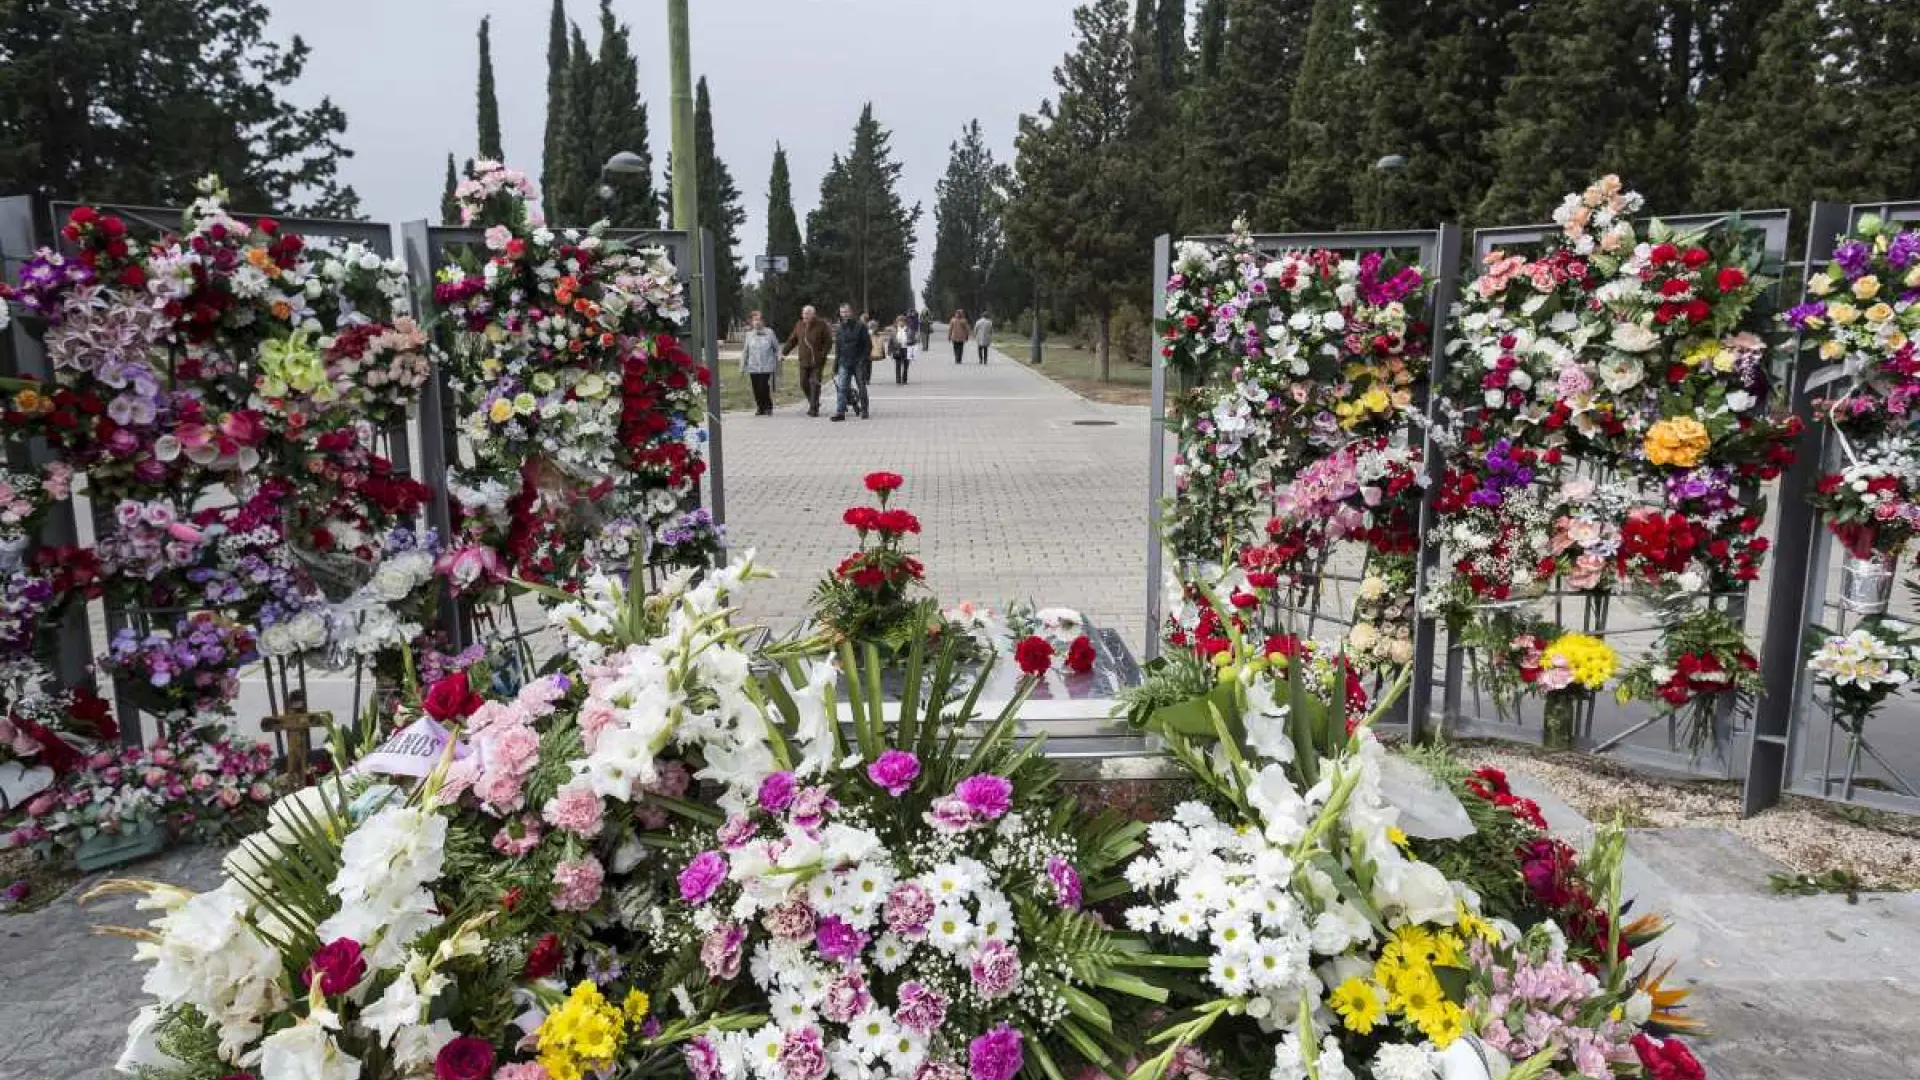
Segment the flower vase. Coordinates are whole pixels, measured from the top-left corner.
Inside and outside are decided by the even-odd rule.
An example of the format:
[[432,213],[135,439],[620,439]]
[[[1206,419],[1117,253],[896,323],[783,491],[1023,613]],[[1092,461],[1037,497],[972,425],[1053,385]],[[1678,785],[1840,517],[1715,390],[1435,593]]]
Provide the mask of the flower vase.
[[118,832],[99,832],[83,841],[75,850],[74,861],[76,868],[84,873],[123,864],[157,853],[165,848],[168,837],[167,831],[159,825],[150,823],[128,831]]
[[1582,695],[1563,691],[1545,694],[1542,743],[1549,749],[1569,750],[1574,748],[1578,723],[1578,710]]
[[1891,553],[1875,551],[1864,557],[1849,555],[1842,564],[1840,607],[1849,612],[1865,615],[1885,613],[1890,599],[1898,556]]

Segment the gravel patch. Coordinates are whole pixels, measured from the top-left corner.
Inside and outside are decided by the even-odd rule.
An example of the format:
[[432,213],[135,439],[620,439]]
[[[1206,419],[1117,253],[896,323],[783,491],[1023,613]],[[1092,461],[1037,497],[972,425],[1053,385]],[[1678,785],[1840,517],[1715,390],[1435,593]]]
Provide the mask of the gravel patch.
[[1533,776],[1590,820],[1602,824],[1619,815],[1629,827],[1717,827],[1726,829],[1799,873],[1820,874],[1837,869],[1856,875],[1865,889],[1920,890],[1920,819],[1791,796],[1779,806],[1748,819],[1741,816],[1740,787],[1732,783],[1652,777],[1590,756],[1517,748],[1509,744],[1494,745],[1470,743],[1455,748],[1460,759],[1476,767],[1486,765]]

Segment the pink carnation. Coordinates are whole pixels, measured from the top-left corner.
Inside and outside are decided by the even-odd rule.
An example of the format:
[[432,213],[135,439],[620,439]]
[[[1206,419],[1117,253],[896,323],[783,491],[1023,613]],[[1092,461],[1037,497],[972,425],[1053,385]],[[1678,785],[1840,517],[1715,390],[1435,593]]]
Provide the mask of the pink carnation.
[[603,828],[601,799],[589,787],[569,786],[561,789],[543,808],[543,817],[550,826],[589,840],[599,835]]
[[792,941],[806,940],[813,935],[816,925],[816,917],[811,907],[804,901],[795,899],[784,902],[768,912],[761,920],[769,932],[782,939]]
[[1006,778],[991,773],[972,776],[963,780],[956,786],[954,794],[976,815],[989,820],[997,819],[1005,814],[1010,808],[1012,785]]
[[907,981],[900,986],[895,1017],[900,1024],[924,1036],[931,1036],[945,1024],[947,1005],[942,995],[917,981]]
[[970,972],[974,987],[983,999],[991,1001],[1011,993],[1022,981],[1022,967],[1017,950],[998,939],[989,939],[974,954],[971,961]]
[[552,902],[557,911],[582,911],[591,907],[600,897],[603,879],[603,868],[595,857],[589,855],[577,860],[564,860],[555,867],[554,878],[558,891]]
[[890,891],[883,907],[883,917],[889,930],[903,937],[916,938],[924,935],[926,924],[932,916],[935,905],[931,895],[923,886],[911,881],[898,884]]

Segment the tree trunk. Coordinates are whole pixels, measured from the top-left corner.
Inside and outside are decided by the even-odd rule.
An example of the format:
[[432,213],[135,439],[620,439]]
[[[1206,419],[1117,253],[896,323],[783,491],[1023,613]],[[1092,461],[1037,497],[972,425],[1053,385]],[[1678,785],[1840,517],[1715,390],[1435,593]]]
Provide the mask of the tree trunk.
[[1110,359],[1111,313],[1103,308],[1096,314],[1097,336],[1096,349],[1098,377],[1101,382],[1110,382]]

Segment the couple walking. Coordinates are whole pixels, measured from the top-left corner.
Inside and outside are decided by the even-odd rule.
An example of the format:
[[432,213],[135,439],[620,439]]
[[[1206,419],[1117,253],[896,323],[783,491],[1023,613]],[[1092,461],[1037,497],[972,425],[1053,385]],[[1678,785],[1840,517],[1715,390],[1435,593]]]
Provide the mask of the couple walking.
[[949,340],[952,345],[956,364],[962,363],[966,344],[970,339],[977,348],[979,364],[987,364],[990,351],[993,323],[989,315],[985,313],[970,327],[964,310],[955,310],[948,325]]
[[899,316],[891,330],[882,331],[879,325],[856,317],[850,304],[841,304],[839,322],[830,329],[811,304],[804,307],[800,319],[783,344],[762,323],[756,312],[747,339],[744,363],[753,381],[758,415],[772,415],[770,387],[763,389],[784,355],[795,352],[809,416],[819,416],[822,385],[821,376],[831,348],[835,364],[836,408],[831,420],[843,422],[850,407],[862,419],[871,418],[869,385],[874,360],[883,351],[895,361],[896,383],[906,383],[909,365],[919,347],[915,331],[906,315]]

